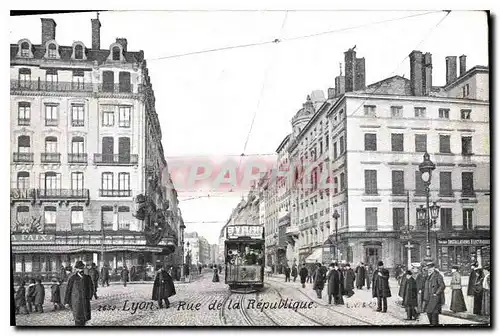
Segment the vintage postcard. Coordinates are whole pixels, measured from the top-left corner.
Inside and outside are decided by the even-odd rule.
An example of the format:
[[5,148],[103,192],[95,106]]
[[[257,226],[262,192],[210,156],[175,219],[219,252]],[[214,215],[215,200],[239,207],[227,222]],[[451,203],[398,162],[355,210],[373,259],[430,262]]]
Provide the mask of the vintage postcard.
[[279,10],[223,10],[90,11],[63,13],[11,12],[10,21],[10,226],[12,325],[19,327],[60,326],[87,327],[115,326],[350,327],[490,326],[491,297],[490,130],[489,11],[418,10],[414,11]]

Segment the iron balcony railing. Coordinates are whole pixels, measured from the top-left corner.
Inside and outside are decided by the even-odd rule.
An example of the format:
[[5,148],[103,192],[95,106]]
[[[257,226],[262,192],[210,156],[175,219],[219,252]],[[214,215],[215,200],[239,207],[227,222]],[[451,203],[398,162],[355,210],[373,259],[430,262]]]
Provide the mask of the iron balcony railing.
[[131,195],[131,190],[125,190],[107,189],[100,189],[99,192],[100,196],[103,197],[130,197]]
[[94,153],[94,163],[98,165],[134,165],[138,164],[138,154],[104,154]]
[[68,153],[68,163],[87,163],[88,161],[88,154],[86,153]]
[[59,163],[62,161],[60,160],[61,154],[59,153],[41,153],[41,162],[44,163]]
[[13,155],[13,161],[16,162],[26,162],[30,163],[34,162],[34,153],[30,153],[14,152]]
[[133,92],[133,88],[131,84],[129,83],[121,83],[123,84],[117,83],[102,83],[100,84],[99,85],[99,90],[100,92],[119,93],[131,93]]
[[18,125],[21,126],[29,126],[30,124],[30,119],[28,118],[19,118],[18,121]]
[[57,82],[43,81],[39,79],[37,80],[32,80],[28,81],[20,80],[11,80],[11,89],[25,91],[44,91],[51,92],[55,91],[62,92],[93,92],[93,87],[92,83],[78,82]]
[[40,199],[89,199],[89,189],[37,189],[37,198]]

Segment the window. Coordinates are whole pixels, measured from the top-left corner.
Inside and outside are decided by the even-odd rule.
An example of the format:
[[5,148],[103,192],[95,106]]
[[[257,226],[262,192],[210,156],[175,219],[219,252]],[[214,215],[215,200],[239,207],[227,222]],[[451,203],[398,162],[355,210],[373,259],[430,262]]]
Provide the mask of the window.
[[372,133],[366,133],[364,136],[364,149],[367,151],[376,151],[377,149],[377,135]]
[[392,172],[392,194],[395,195],[404,195],[405,193],[404,178],[404,171],[400,170],[395,170],[393,171]]
[[54,43],[50,43],[48,49],[48,57],[51,58],[56,58],[57,56],[57,48],[55,44]]
[[18,172],[17,177],[17,188],[22,190],[29,189],[30,187],[29,176],[29,172]]
[[371,208],[365,208],[365,220],[366,230],[368,231],[372,231],[377,230],[377,208],[373,207],[369,207]]
[[128,163],[130,163],[130,138],[128,137],[121,137],[117,140],[119,140],[118,147],[118,156],[119,162]]
[[342,192],[345,188],[345,175],[346,174],[342,173],[340,175],[340,189]]
[[469,96],[470,92],[470,89],[469,84],[465,84],[467,85],[464,85],[462,89],[463,95],[464,98]]
[[52,137],[46,137],[45,140],[45,153],[56,153],[58,152],[57,139],[58,138],[50,136]]
[[439,175],[440,182],[440,186],[439,195],[442,196],[453,196],[451,173],[452,172],[440,172]]
[[405,228],[405,208],[393,208],[393,230],[395,231],[399,231]]
[[79,60],[83,59],[83,47],[79,44],[75,46],[74,51],[74,57]]
[[365,175],[365,194],[370,195],[375,195],[378,193],[377,184],[377,171],[375,170],[366,170],[364,171]]
[[84,177],[83,172],[72,172],[71,175],[71,187],[72,191],[80,191],[84,189]]
[[367,116],[372,117],[376,117],[376,106],[372,105],[364,105],[364,115]]
[[45,126],[57,126],[58,124],[58,105],[54,104],[46,104],[45,107]]
[[441,230],[444,231],[449,231],[453,229],[452,224],[452,209],[450,208],[441,208],[440,211],[440,220]]
[[461,119],[464,120],[470,120],[471,118],[471,110],[469,109],[461,109]]
[[332,155],[334,155],[334,159],[337,159],[338,155],[337,144],[337,142],[334,142],[333,146],[333,150],[334,154]]
[[461,137],[462,149],[462,155],[471,155],[472,153],[472,137],[470,136],[463,136]]
[[320,156],[323,152],[323,143],[322,139],[319,140],[320,150]]
[[427,135],[425,134],[416,134],[415,137],[415,151],[418,152],[427,152]]
[[130,127],[131,109],[130,107],[126,107],[123,106],[119,107],[119,127],[129,128]]
[[54,195],[60,190],[61,186],[61,174],[53,172],[48,172],[46,173],[41,173],[41,178],[40,180],[42,185],[40,186],[42,190],[49,191],[48,195]]
[[113,230],[113,226],[114,218],[113,208],[109,206],[105,206],[101,207],[101,214],[102,226],[104,230]]
[[115,61],[119,61],[120,59],[120,48],[118,46],[114,46],[116,47],[113,47],[112,52],[112,59]]
[[338,178],[336,177],[334,177],[334,194],[337,194],[338,192]]
[[31,152],[30,147],[30,137],[28,136],[23,135],[18,137],[18,153],[29,153]]
[[24,226],[28,223],[31,218],[30,217],[29,207],[27,206],[18,206],[16,210],[16,219],[18,223]]
[[72,140],[71,153],[76,154],[81,154],[85,153],[84,146],[84,141],[83,137],[73,137]]
[[421,173],[418,169],[415,174],[415,195],[417,196],[421,196],[425,195],[425,184],[423,180],[422,181]]
[[114,162],[114,138],[112,137],[103,137],[102,142],[102,161],[105,162]]
[[84,84],[84,71],[82,70],[73,70],[72,82],[72,86],[73,90],[83,90],[85,85]]
[[58,76],[58,74],[57,69],[47,69],[46,72],[46,88],[49,90],[57,90]]
[[469,209],[464,209],[462,210],[463,214],[463,230],[472,230],[474,229],[473,222],[473,209]]
[[72,107],[72,126],[75,127],[80,127],[84,126],[84,105],[78,104],[73,104]]
[[114,125],[114,112],[112,111],[103,111],[102,118],[102,126],[109,127],[115,126]]
[[73,206],[71,209],[71,229],[72,231],[77,230],[83,230],[83,225],[84,221],[83,214],[83,207],[81,206]]
[[103,91],[106,92],[114,92],[114,72],[112,71],[103,71]]
[[55,232],[56,230],[56,226],[57,210],[55,206],[45,206],[44,209],[44,221],[45,225],[44,228],[46,232]]
[[446,108],[441,108],[438,110],[439,118],[442,119],[449,119],[449,112],[450,110]]
[[21,126],[28,126],[30,125],[31,111],[29,102],[20,102],[18,105],[18,125]]
[[339,142],[339,150],[340,154],[343,154],[345,149],[344,138],[345,137],[341,136]]
[[113,173],[109,172],[106,172],[102,173],[102,184],[101,186],[103,190],[113,190]]
[[392,151],[396,151],[400,152],[404,151],[404,135],[402,134],[398,134],[395,133],[391,134],[391,147]]
[[122,206],[118,207],[118,229],[121,230],[129,230],[132,219],[131,213],[130,212],[130,208],[126,206]]
[[395,118],[402,118],[403,116],[403,107],[401,106],[391,106],[391,116]]
[[340,110],[338,114],[339,120],[340,121],[343,119],[344,115],[344,111],[342,110]]
[[31,81],[31,70],[26,68],[23,68],[19,69],[19,86],[22,87],[30,87]]
[[414,110],[415,114],[415,118],[425,118],[426,116],[426,108],[424,107],[415,107]]
[[473,182],[473,172],[462,172],[462,196],[475,196],[475,194]]
[[24,57],[29,57],[30,55],[30,46],[28,42],[23,42],[21,45],[21,56]]
[[439,138],[440,153],[451,153],[450,142],[450,135],[440,135]]
[[119,92],[131,92],[131,88],[130,73],[128,72],[119,72]]
[[328,150],[329,148],[329,138],[328,134],[326,134],[325,141],[325,150]]

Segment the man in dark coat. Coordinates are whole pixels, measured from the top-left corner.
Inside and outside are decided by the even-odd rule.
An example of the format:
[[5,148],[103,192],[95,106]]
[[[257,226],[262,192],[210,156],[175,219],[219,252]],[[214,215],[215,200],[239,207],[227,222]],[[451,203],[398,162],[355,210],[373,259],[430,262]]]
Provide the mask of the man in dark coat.
[[86,322],[91,319],[91,307],[90,303],[93,293],[93,289],[92,280],[89,276],[84,274],[84,265],[82,261],[77,261],[75,265],[76,272],[69,277],[65,293],[64,303],[67,308],[71,308],[72,310],[75,322],[75,326],[85,326]]
[[66,278],[66,268],[62,265],[61,264],[60,273],[59,271],[61,281],[63,281],[64,282]]
[[417,293],[417,315],[422,313],[423,311],[423,298],[425,281],[427,274],[428,273],[426,268],[422,268],[420,271],[418,267],[413,267],[412,271],[413,275],[412,276],[415,280],[416,281]]
[[473,297],[473,314],[481,315],[482,299],[483,295],[482,290],[482,286],[484,277],[482,269],[477,265],[479,264],[475,263],[471,266],[474,268],[471,272],[469,276],[469,280],[468,284],[467,295]]
[[428,275],[425,281],[424,290],[424,302],[425,312],[427,313],[430,325],[433,326],[437,326],[439,323],[439,314],[441,313],[442,305],[444,305],[445,301],[444,291],[446,287],[444,281],[443,277],[435,267],[434,263],[427,263]]
[[302,285],[302,288],[305,288],[305,284],[309,274],[305,264],[304,262],[299,272],[300,281]]
[[123,284],[124,287],[126,287],[129,280],[129,272],[126,265],[124,265],[122,270],[121,273],[121,280]]
[[362,289],[365,284],[365,282],[366,270],[363,262],[360,262],[358,266],[357,266],[355,270],[356,286],[357,289]]
[[42,283],[41,279],[37,279],[36,281],[34,297],[35,311],[42,313],[43,313],[43,306],[45,298],[45,289]]
[[292,279],[293,277],[293,282],[296,282],[296,280],[298,273],[297,266],[294,264],[292,267],[291,274]]
[[317,294],[317,297],[320,298],[322,297],[322,291],[323,291],[326,279],[326,275],[327,271],[326,267],[321,265],[322,264],[318,263],[317,266],[314,276],[313,290],[315,290]]
[[33,310],[34,303],[35,299],[35,288],[36,284],[35,279],[30,279],[30,284],[28,285],[26,297],[28,311],[30,314]]
[[170,303],[168,298],[176,294],[174,283],[171,277],[165,269],[163,265],[157,273],[154,282],[152,296],[152,300],[158,301],[159,308],[163,308],[163,300],[165,303],[166,308],[170,308]]
[[[403,272],[405,273],[400,274],[399,277],[398,282],[400,286],[399,288],[398,295],[400,297],[403,299],[404,299],[404,288],[406,280],[407,280],[406,271]],[[400,269],[403,270],[403,268]]]
[[53,311],[55,311],[62,308],[60,289],[60,284],[63,283],[57,280],[59,279],[54,278],[53,280],[52,278],[51,295],[51,302],[52,302],[54,306]]
[[103,265],[102,269],[101,270],[102,285],[104,288],[105,284],[109,287],[109,270],[108,265]]
[[290,275],[291,271],[289,266],[287,264],[284,270],[285,278],[285,282],[290,282]]
[[354,271],[350,268],[350,264],[346,263],[344,267],[344,274],[345,282],[344,286],[345,290],[344,293],[348,296],[346,297],[350,297],[355,294],[353,290],[354,286],[354,282],[356,277]]
[[339,270],[338,263],[330,263],[330,269],[327,275],[328,287],[327,285],[328,299],[329,304],[333,303],[332,302],[332,297],[333,297],[335,305],[340,304],[344,304],[343,300],[344,288],[344,280],[343,273]]
[[20,286],[16,292],[15,296],[15,300],[16,314],[21,313],[21,312],[24,314],[28,314],[28,311],[26,305],[26,295],[25,282],[21,280]]
[[91,267],[88,272],[88,274],[90,277],[92,281],[93,287],[93,297],[95,297],[95,299],[98,299],[97,294],[98,283],[99,277],[99,273],[96,267],[96,263],[92,263]]
[[410,320],[417,319],[418,315],[416,309],[418,302],[417,298],[418,294],[417,284],[415,279],[411,276],[413,275],[411,271],[407,271],[405,275],[406,279],[404,283],[403,292],[403,306],[405,307],[407,314],[407,318],[404,320]]
[[367,264],[365,268],[366,270],[366,281],[367,289],[370,290],[371,286],[372,277],[373,273],[373,267],[370,263],[368,266]]
[[372,296],[377,298],[377,312],[387,313],[387,298],[391,297],[391,293],[389,285],[389,278],[390,274],[388,270],[383,267],[383,262],[379,260],[377,270],[374,271],[372,281]]

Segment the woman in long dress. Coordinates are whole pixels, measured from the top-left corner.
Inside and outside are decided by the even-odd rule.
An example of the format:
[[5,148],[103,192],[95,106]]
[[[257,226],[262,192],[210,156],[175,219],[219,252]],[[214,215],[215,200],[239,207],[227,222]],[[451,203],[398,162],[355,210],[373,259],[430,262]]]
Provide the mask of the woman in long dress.
[[450,307],[450,310],[455,313],[460,312],[466,312],[467,310],[463,294],[462,292],[461,277],[460,273],[458,271],[458,266],[452,266],[452,276],[451,280],[450,285],[452,292]]
[[484,276],[483,285],[483,292],[482,307],[481,312],[483,316],[490,316],[490,267],[491,266],[487,265],[483,267]]
[[219,282],[219,274],[218,269],[219,268],[215,267],[214,266],[213,277],[212,281],[215,282]]

